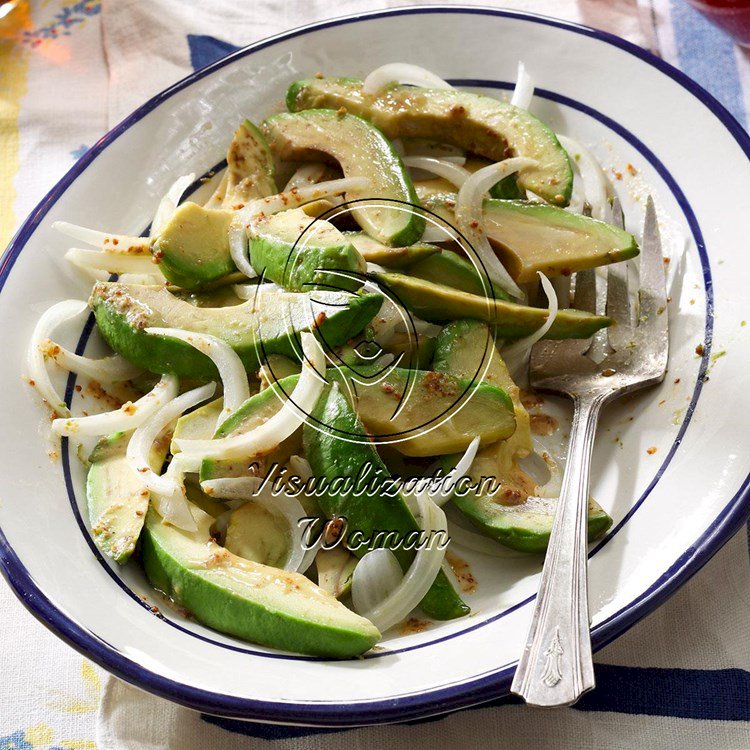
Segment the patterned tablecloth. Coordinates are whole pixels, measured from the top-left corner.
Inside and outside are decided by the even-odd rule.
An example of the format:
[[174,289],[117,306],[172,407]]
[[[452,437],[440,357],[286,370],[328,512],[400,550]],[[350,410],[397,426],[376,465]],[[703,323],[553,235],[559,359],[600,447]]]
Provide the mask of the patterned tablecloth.
[[[641,748],[709,748],[743,750],[750,748],[750,580],[747,532],[743,530],[691,581],[664,606],[596,656],[598,688],[572,709],[541,713],[511,702],[464,712],[436,722],[330,733],[247,724],[211,719],[151,697],[112,679],[42,628],[0,581],[0,750],[38,750],[46,748],[187,748],[252,747],[267,741],[297,748],[378,746],[409,747],[432,743],[439,747],[510,747]],[[0,4],[0,248],[5,245],[22,219],[85,150],[133,108],[165,86],[242,45],[287,28],[318,19],[398,3],[344,0],[334,4],[317,0],[188,3],[177,0],[40,0],[32,3]],[[714,93],[743,124],[750,110],[750,57],[680,0],[530,0],[501,3],[505,7],[529,9],[613,31],[662,55]]]

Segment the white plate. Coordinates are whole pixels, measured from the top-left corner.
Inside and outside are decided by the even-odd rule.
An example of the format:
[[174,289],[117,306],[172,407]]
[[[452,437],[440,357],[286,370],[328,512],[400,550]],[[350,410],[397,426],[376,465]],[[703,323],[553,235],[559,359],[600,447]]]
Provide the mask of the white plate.
[[631,230],[639,230],[645,190],[656,195],[671,260],[671,370],[662,386],[607,410],[596,446],[592,493],[616,520],[613,529],[592,550],[590,569],[593,639],[597,648],[610,641],[667,598],[731,536],[747,514],[750,437],[744,416],[750,412],[748,335],[742,325],[748,284],[745,219],[750,215],[750,144],[743,130],[719,104],[684,75],[636,47],[603,33],[548,19],[495,10],[450,8],[392,10],[305,27],[253,45],[182,81],[141,107],[87,153],[29,217],[2,260],[0,306],[4,345],[0,376],[2,488],[0,550],[3,571],[27,607],[62,638],[120,677],[160,695],[212,713],[275,722],[332,725],[377,723],[425,716],[474,704],[505,694],[529,624],[539,561],[471,558],[478,585],[471,618],[433,625],[426,632],[390,638],[365,659],[335,662],[273,652],[213,632],[164,607],[157,618],[139,598],[154,596],[136,564],[120,571],[100,557],[85,531],[82,466],[66,449],[57,463],[48,458],[47,419],[19,372],[34,321],[51,302],[88,293],[61,258],[67,241],[49,228],[58,219],[125,232],[141,232],[170,181],[189,170],[203,175],[221,160],[231,133],[243,115],[257,121],[279,107],[288,83],[319,71],[346,76],[362,75],[386,61],[406,61],[425,66],[461,86],[501,95],[511,87],[519,58],[524,59],[540,87],[531,109],[555,128],[587,143],[624,178],[614,181],[623,198]]

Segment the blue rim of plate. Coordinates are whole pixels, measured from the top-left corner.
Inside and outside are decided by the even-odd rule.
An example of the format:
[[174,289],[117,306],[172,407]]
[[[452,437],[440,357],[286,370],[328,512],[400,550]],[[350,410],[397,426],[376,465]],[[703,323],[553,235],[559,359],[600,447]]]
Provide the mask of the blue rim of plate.
[[[327,705],[282,703],[240,698],[187,686],[145,669],[120,653],[116,648],[63,614],[41,591],[0,530],[0,567],[14,592],[31,613],[67,643],[125,681],[196,710],[229,717],[279,723],[315,726],[353,726],[419,719],[483,703],[508,694],[515,664],[508,665],[485,676],[457,685],[398,698],[346,705]],[[436,5],[377,11],[346,16],[303,26],[252,44],[183,79],[146,102],[103,137],[59,181],[24,222],[0,260],[0,289],[4,285],[13,263],[48,211],[100,152],[144,116],[179,91],[229,63],[270,46],[321,29],[392,16],[434,14],[484,15],[509,18],[554,27],[586,36],[620,48],[659,70],[692,94],[716,116],[750,159],[750,138],[733,116],[711,95],[682,72],[643,49],[607,32],[534,14],[479,7],[443,6]],[[626,607],[592,629],[592,640],[595,650],[605,646],[665,601],[675,590],[697,572],[740,527],[750,511],[750,475],[711,525],[652,586]],[[634,509],[617,525],[622,526]],[[705,290],[710,294],[710,276]]]

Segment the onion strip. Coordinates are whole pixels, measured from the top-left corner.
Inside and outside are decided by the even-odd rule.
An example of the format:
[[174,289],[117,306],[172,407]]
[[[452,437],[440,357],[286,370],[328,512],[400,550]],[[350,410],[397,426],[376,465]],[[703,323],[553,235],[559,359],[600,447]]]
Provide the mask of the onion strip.
[[531,103],[534,93],[535,86],[534,79],[529,75],[523,62],[519,61],[518,66],[516,83],[511,100],[511,104],[519,108],[527,110]]
[[306,550],[303,544],[304,531],[299,521],[308,516],[299,500],[283,492],[269,496],[267,492],[259,491],[259,477],[237,477],[206,480],[200,484],[208,496],[231,500],[243,500],[252,501],[275,515],[283,517],[288,524],[290,535],[289,551],[282,569],[304,573],[311,566],[318,548]]
[[98,436],[121,431],[125,432],[136,429],[165,404],[175,398],[178,392],[179,383],[174,375],[165,375],[150,392],[133,403],[128,402],[118,409],[88,416],[55,419],[52,423],[52,431],[60,435],[79,437],[86,436]]
[[223,386],[223,409],[219,416],[218,423],[223,422],[225,418],[242,406],[250,398],[249,385],[246,371],[239,356],[226,342],[212,335],[173,328],[149,327],[145,329],[146,334],[166,336],[186,342],[210,358],[218,370]]
[[[511,373],[516,373],[525,363],[534,344],[542,338],[549,330],[553,324],[558,312],[558,300],[554,288],[548,278],[542,272],[538,271],[542,286],[547,297],[548,305],[548,311],[546,319],[542,326],[533,333],[515,342],[502,350],[502,357]],[[513,375],[514,380],[518,379]]]
[[490,278],[508,293],[517,298],[523,297],[523,293],[498,258],[491,246],[483,228],[483,202],[486,194],[492,186],[509,175],[538,164],[535,160],[524,157],[515,157],[479,169],[466,180],[460,189],[456,201],[456,222],[460,231],[468,238],[484,265]]
[[66,300],[57,303],[45,311],[38,321],[33,331],[27,352],[27,365],[29,382],[36,388],[47,405],[60,417],[66,418],[70,416],[70,411],[56,391],[46,370],[44,344],[59,325],[79,315],[87,309],[87,304],[79,300]]
[[466,476],[473,462],[480,445],[480,437],[476,436],[471,442],[462,456],[456,464],[454,468],[443,477],[436,492],[429,492],[430,498],[441,508],[453,495],[456,482],[459,478]]
[[40,344],[43,353],[48,359],[52,359],[58,366],[68,371],[94,379],[100,382],[115,383],[129,380],[143,372],[143,369],[135,365],[119,355],[112,356],[96,359],[76,354],[65,347],[49,339]]
[[150,238],[108,233],[63,221],[57,221],[52,224],[53,229],[73,239],[109,252],[121,254],[150,254]]
[[211,440],[176,439],[175,443],[181,452],[197,454],[203,457],[219,459],[249,457],[270,451],[295,432],[315,405],[324,387],[324,381],[321,377],[325,370],[325,354],[313,334],[306,332],[301,335],[303,352],[305,356],[300,377],[289,398],[283,402],[281,409],[261,425],[245,433]]
[[402,580],[404,574],[398,561],[391,550],[383,548],[379,548],[367,552],[356,565],[352,579],[352,585],[351,589],[353,608],[358,612],[372,610],[394,592]]
[[423,156],[405,156],[402,160],[406,166],[432,173],[447,180],[457,187],[460,188],[472,174],[462,166],[450,161],[446,158],[438,158]]
[[325,175],[328,168],[326,164],[313,162],[304,164],[298,168],[289,180],[282,192],[289,192],[294,189],[303,187],[318,183]]
[[132,255],[80,248],[70,248],[65,255],[65,259],[77,266],[101,270],[111,273],[153,273],[155,267],[151,255]]
[[[186,498],[184,486],[172,474],[158,475],[151,468],[149,459],[153,444],[164,429],[181,416],[184,412],[211,397],[216,389],[216,383],[210,383],[180,395],[163,405],[135,430],[129,441],[126,454],[127,459],[134,471],[138,473],[158,504],[157,509],[167,522],[188,530],[194,530],[196,526]],[[190,456],[180,459],[177,468],[184,466],[184,461],[192,461]]]
[[[433,536],[427,545],[418,550],[409,569],[395,589],[377,605],[364,611],[358,613],[368,619],[382,632],[403,620],[419,603],[429,589],[441,568],[446,550],[441,548]],[[417,500],[421,514],[421,527],[425,532],[442,531],[447,535],[447,524],[444,511],[433,502],[425,492],[417,496]]]
[[604,171],[592,153],[581,143],[567,136],[557,134],[558,141],[568,153],[571,161],[575,166],[583,183],[583,190],[585,199],[591,207],[591,213],[594,218],[605,222],[608,217],[608,186]]
[[452,89],[453,87],[444,80],[425,68],[405,63],[389,63],[375,69],[366,77],[362,86],[362,92],[366,94],[377,94],[391,84],[396,83],[416,86],[424,88],[441,89]]
[[191,173],[176,179],[158,205],[151,227],[150,233],[150,237],[154,237],[160,233],[171,218],[175,211],[183,194],[187,189],[195,180],[195,174]]

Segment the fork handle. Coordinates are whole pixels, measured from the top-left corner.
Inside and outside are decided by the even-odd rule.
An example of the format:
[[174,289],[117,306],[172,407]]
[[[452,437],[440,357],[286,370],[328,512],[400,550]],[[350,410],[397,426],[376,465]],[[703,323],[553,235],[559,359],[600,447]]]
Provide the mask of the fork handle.
[[533,617],[526,645],[515,674],[511,690],[531,705],[549,707],[570,705],[595,685],[590,640],[587,577],[587,528],[591,457],[599,413],[605,399],[603,393],[574,398],[574,415],[567,461],[558,505],[543,569]]

